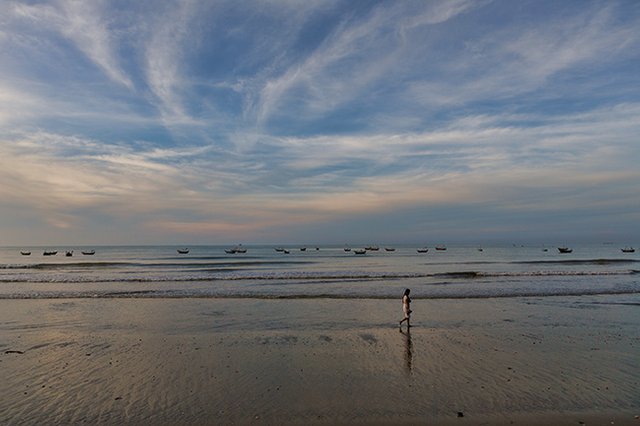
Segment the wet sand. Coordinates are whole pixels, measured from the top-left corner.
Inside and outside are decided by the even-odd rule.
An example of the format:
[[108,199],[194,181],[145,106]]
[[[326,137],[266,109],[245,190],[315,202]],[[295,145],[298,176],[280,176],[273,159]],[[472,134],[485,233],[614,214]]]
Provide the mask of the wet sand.
[[638,296],[606,296],[441,300],[413,300],[413,329],[400,332],[396,322],[402,317],[400,301],[379,300],[142,299],[0,300],[0,424],[13,424],[441,424],[462,425],[495,424],[640,425],[640,300]]

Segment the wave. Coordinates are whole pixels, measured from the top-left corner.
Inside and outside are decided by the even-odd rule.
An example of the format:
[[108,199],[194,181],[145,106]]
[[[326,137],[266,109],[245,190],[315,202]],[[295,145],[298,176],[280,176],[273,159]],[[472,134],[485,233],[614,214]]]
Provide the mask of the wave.
[[512,262],[518,264],[555,264],[578,265],[611,265],[618,264],[639,263],[640,260],[634,259],[614,259],[599,258],[595,259],[574,259],[552,260],[542,260],[520,261]]
[[309,264],[314,262],[308,261],[298,261],[294,260],[280,261],[279,260],[231,261],[227,260],[223,262],[212,262],[202,263],[194,262],[186,263],[184,262],[176,263],[154,262],[156,263],[136,262],[112,262],[108,261],[100,262],[76,262],[54,263],[14,264],[0,264],[0,269],[25,269],[48,270],[78,269],[83,268],[89,269],[94,268],[94,269],[124,267],[165,268],[172,268],[170,269],[183,268],[188,269],[192,268],[215,267],[236,267],[259,266],[292,265]]
[[522,278],[545,277],[571,277],[624,276],[640,274],[640,270],[594,271],[529,271],[505,272],[460,271],[439,273],[334,273],[304,272],[277,272],[265,274],[255,273],[239,273],[233,269],[218,268],[220,269],[204,269],[196,272],[208,273],[204,275],[198,275],[179,273],[163,276],[154,276],[148,273],[135,272],[123,277],[120,273],[116,276],[78,276],[66,274],[57,275],[15,276],[5,276],[0,278],[0,283],[119,283],[136,282],[143,283],[166,282],[203,282],[226,281],[283,281],[296,280],[301,281],[324,280],[328,282],[335,281],[357,281],[392,280],[430,278],[458,280],[470,280],[488,278]]
[[501,260],[475,261],[477,260],[465,261],[437,262],[424,263],[430,266],[463,265],[498,265],[502,264],[513,265],[534,265],[538,264],[561,265],[597,265],[599,266],[608,265],[627,264],[640,263],[640,259],[618,258],[594,258],[590,259],[556,259],[523,260],[505,261]]
[[48,263],[26,264],[0,264],[0,269],[27,269],[48,270],[78,268],[93,268],[100,269],[98,268],[119,267],[126,266],[135,264],[128,262],[75,262],[73,263]]
[[[36,292],[28,293],[0,294],[0,300],[45,299],[248,299],[269,300],[292,299],[325,299],[348,300],[356,299],[363,300],[398,300],[398,294],[358,294],[348,293],[334,294],[330,293],[308,294],[299,293],[293,294],[254,294],[238,292],[229,294],[197,291],[169,290],[160,291],[154,290],[135,290],[137,291],[71,292]],[[490,292],[482,293],[464,294],[446,293],[412,296],[412,300],[453,299],[485,299],[508,298],[545,297],[640,294],[640,289],[632,288],[615,288],[587,289],[581,288],[546,291],[536,290],[528,290],[497,293]]]

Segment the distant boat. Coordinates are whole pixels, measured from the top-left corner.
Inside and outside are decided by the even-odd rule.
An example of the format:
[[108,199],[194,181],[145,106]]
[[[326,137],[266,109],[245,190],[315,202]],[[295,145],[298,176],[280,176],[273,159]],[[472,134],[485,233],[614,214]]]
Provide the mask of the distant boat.
[[366,249],[362,249],[360,250],[356,249],[355,251],[354,249],[354,254],[357,255],[362,255],[366,254],[367,250]]
[[368,251],[378,251],[379,249],[379,247],[374,245],[373,246],[369,246],[365,247],[365,250]]
[[307,250],[307,248],[306,247],[302,247],[301,246],[300,251],[304,251],[303,252]]
[[20,253],[22,254],[20,255],[27,256],[31,255],[31,252],[29,251],[21,251]]
[[290,254],[290,251],[285,249],[284,248],[282,252],[285,254]]
[[351,250],[351,248],[347,247],[345,247],[344,250],[346,252],[350,252]]
[[68,257],[74,256],[73,255],[73,250],[69,250],[71,251],[66,251],[65,256]]
[[389,252],[393,252],[397,249],[389,247],[385,247],[385,251]]
[[277,247],[273,249],[277,252],[284,252],[285,250],[286,249],[279,247]]
[[189,253],[189,249],[187,248],[183,248],[185,249],[177,249],[177,252],[180,254],[187,254]]
[[479,252],[483,252],[483,248],[479,248],[477,249]]
[[567,247],[559,247],[557,248],[559,252],[560,253],[571,253],[573,250]]
[[548,252],[548,249],[547,248],[543,248],[543,252]]
[[82,251],[81,253],[84,255],[93,255],[95,254],[95,250],[91,250],[89,251]]
[[225,249],[225,252],[228,254],[242,254],[247,252],[247,249],[243,247],[242,246],[241,244],[230,249]]
[[315,250],[318,251],[321,249],[319,247],[315,247]]
[[621,251],[624,253],[634,253],[635,251],[636,250],[632,247],[626,247],[621,249]]
[[438,251],[443,251],[447,250],[446,246],[442,245],[438,245],[434,248]]
[[421,253],[426,253],[428,252],[428,248],[420,248],[416,250],[418,251],[416,252]]
[[57,255],[57,251],[44,251],[43,254],[45,256],[52,256]]

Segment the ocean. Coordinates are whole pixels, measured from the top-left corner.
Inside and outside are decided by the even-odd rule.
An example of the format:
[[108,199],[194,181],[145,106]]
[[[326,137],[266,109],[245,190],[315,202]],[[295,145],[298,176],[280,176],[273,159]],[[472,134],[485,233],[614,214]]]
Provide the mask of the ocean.
[[[560,254],[556,247],[508,245],[500,246],[448,246],[443,251],[430,246],[427,253],[418,253],[415,246],[394,246],[394,251],[387,251],[384,246],[363,255],[354,254],[356,247],[347,253],[344,246],[309,246],[303,251],[301,246],[281,246],[290,252],[275,251],[275,246],[245,246],[246,253],[227,254],[228,246],[192,246],[187,254],[179,254],[176,246],[110,246],[58,248],[57,255],[43,256],[44,250],[57,250],[51,247],[0,247],[0,299],[95,298],[280,298],[393,299],[400,298],[405,288],[410,288],[413,298],[477,298],[640,293],[640,253],[623,253],[620,246],[613,244],[572,245],[573,253]],[[81,251],[95,250],[95,255],[83,255]],[[73,250],[73,256],[65,256],[66,250]],[[31,251],[31,256],[22,255],[20,251]]]

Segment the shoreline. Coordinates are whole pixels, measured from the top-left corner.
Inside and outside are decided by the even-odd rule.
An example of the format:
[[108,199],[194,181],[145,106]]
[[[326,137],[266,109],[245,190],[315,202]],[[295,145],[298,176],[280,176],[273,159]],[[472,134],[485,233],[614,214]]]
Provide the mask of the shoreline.
[[640,396],[636,390],[640,384],[640,296],[601,295],[476,299],[414,299],[411,334],[397,330],[402,308],[399,300],[363,299],[8,299],[0,300],[0,366],[7,376],[0,390],[0,423],[23,424],[41,423],[160,424],[425,424],[580,424],[640,424]]

